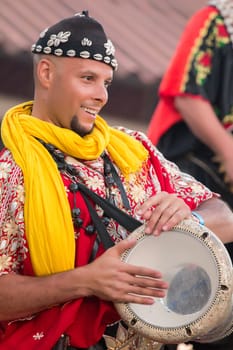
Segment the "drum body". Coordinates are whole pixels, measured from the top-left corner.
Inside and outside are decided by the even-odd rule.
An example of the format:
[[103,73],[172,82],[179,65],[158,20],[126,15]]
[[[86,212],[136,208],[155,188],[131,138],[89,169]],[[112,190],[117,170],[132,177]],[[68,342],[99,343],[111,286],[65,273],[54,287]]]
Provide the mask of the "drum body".
[[165,281],[169,283],[169,288],[164,298],[155,298],[153,305],[147,305],[120,303],[115,304],[117,310],[127,325],[143,335],[162,343],[180,343],[192,340],[203,342],[215,341],[231,331],[232,319],[232,284],[233,276],[231,259],[225,247],[215,234],[205,227],[198,224],[192,220],[184,220],[170,231],[164,232],[159,236],[145,235],[143,225],[130,235],[137,238],[137,244],[132,248],[124,252],[122,256],[123,261],[130,264],[149,267],[160,271]]

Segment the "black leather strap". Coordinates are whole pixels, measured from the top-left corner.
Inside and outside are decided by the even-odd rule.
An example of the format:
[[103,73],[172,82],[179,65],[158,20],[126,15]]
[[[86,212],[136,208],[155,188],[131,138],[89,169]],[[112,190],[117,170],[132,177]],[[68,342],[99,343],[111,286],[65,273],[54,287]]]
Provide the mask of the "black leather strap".
[[[104,225],[93,207],[87,197],[86,194],[82,193],[82,195],[84,199],[88,209],[94,225],[101,241],[105,249],[106,250],[112,246],[114,245],[114,243],[108,233]],[[92,261],[93,259],[93,253],[95,256],[96,252],[93,252],[91,259]],[[98,248],[98,244],[96,248],[97,250]]]
[[92,199],[95,203],[99,205],[109,217],[114,219],[115,220],[122,226],[128,230],[128,231],[132,232],[143,224],[139,221],[135,219],[105,199],[99,196],[95,193],[88,189],[87,187],[80,183],[78,183],[79,189],[81,193],[87,196]]
[[93,206],[90,202],[90,198],[91,199],[102,208],[107,216],[116,220],[119,224],[125,228],[130,232],[134,231],[134,230],[142,225],[142,223],[121,210],[111,203],[90,190],[84,185],[80,183],[78,183],[79,190],[82,195],[87,206],[94,225],[96,229],[98,235],[93,247],[91,255],[89,259],[89,263],[95,259],[98,249],[99,245],[99,241],[101,241],[103,245],[105,250],[106,250],[114,245],[114,243],[107,231],[106,228],[101,219],[96,212]]
[[102,156],[104,160],[110,166],[113,178],[120,191],[123,204],[126,209],[130,209],[130,204],[125,190],[121,180],[114,166],[109,158],[106,153]]

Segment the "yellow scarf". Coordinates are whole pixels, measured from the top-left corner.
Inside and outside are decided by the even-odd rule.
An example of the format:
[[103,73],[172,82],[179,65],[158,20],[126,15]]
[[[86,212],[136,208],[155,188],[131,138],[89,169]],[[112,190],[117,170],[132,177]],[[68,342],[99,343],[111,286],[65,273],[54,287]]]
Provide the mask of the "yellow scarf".
[[31,259],[35,274],[41,276],[74,268],[75,250],[74,230],[71,217],[70,208],[64,186],[56,165],[48,151],[34,137],[38,137],[53,145],[65,153],[73,157],[85,160],[93,160],[98,158],[106,148],[116,164],[126,176],[131,173],[139,170],[149,154],[141,143],[124,133],[109,126],[99,115],[96,119],[95,126],[91,134],[81,137],[72,131],[58,127],[52,124],[41,120],[30,115],[32,108],[33,100],[11,108],[5,115],[2,122],[2,138],[5,145],[12,153],[15,161],[22,170],[24,178],[25,192],[25,206],[24,211],[26,235],[29,247]]

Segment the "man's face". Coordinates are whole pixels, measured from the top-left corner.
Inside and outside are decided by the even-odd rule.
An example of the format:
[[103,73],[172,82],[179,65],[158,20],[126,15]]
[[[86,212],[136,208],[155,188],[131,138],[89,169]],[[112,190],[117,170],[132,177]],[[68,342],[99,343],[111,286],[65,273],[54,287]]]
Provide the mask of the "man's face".
[[51,59],[50,83],[47,89],[47,96],[46,100],[47,106],[47,116],[42,118],[56,125],[64,128],[71,129],[81,136],[84,136],[92,131],[95,121],[96,116],[107,102],[108,98],[107,88],[111,83],[113,76],[113,71],[111,67],[101,62],[98,62],[90,59],[55,57]]

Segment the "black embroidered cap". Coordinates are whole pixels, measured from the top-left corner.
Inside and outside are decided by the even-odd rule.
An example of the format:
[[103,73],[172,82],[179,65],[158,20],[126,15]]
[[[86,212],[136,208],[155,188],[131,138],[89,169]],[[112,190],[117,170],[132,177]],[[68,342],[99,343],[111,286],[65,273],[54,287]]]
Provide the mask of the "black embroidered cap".
[[105,63],[111,66],[115,71],[117,68],[117,61],[115,58],[115,49],[111,41],[107,37],[101,24],[89,16],[87,11],[83,11],[69,18],[66,18],[46,29],[41,33],[39,38],[36,43],[32,45],[32,53],[39,54],[43,54],[67,57],[75,57],[87,59],[91,59]]

